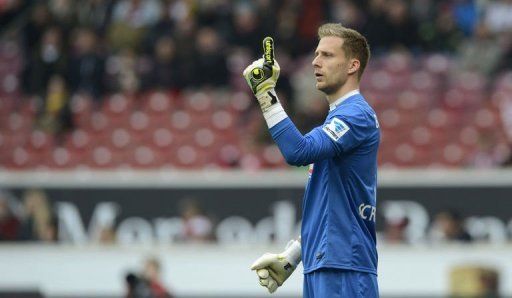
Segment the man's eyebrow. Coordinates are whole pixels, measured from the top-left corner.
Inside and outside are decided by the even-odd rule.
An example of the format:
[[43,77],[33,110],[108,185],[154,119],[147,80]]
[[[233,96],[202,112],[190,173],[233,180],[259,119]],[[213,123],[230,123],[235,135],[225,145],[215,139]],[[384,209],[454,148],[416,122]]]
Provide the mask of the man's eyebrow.
[[333,52],[325,50],[315,50],[315,55],[322,54],[333,54]]

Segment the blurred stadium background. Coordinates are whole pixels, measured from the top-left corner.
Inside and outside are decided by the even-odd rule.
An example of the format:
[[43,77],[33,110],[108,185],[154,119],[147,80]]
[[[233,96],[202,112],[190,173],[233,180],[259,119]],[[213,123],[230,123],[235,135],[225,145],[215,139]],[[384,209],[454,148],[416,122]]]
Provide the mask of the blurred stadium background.
[[[370,42],[373,56],[362,80],[362,92],[378,113],[382,130],[377,217],[380,259],[379,278],[382,297],[512,297],[512,170],[512,87],[512,0],[285,0],[281,1],[205,0],[0,0],[0,297],[256,297],[268,296],[248,267],[263,251],[278,251],[299,232],[301,200],[308,170],[288,167],[271,140],[259,110],[240,73],[259,54],[261,38],[270,34],[276,41],[277,57],[282,69],[277,91],[296,124],[305,132],[322,122],[328,109],[322,94],[315,90],[311,63],[318,25],[329,20],[362,31]],[[302,289],[300,269],[274,296],[299,297]]]

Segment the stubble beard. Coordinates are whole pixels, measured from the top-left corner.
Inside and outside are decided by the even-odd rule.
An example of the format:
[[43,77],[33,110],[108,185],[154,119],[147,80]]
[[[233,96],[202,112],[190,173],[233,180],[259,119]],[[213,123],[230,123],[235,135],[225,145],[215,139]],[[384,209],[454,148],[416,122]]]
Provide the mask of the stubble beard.
[[328,97],[334,94],[344,85],[346,81],[342,81],[344,82],[340,82],[337,84],[326,84],[324,81],[324,86],[318,86],[318,83],[317,85],[317,89],[322,92]]

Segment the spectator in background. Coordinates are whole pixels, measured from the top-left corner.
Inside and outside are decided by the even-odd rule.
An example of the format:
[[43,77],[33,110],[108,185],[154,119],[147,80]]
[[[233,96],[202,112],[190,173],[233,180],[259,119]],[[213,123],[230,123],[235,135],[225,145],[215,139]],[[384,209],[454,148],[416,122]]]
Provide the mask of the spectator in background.
[[58,27],[49,27],[43,34],[41,43],[37,51],[34,52],[32,57],[30,57],[27,64],[28,68],[26,71],[26,91],[42,95],[46,92],[46,88],[52,76],[57,75],[65,76],[67,69],[67,60],[66,51],[61,29]]
[[458,46],[463,39],[463,35],[460,30],[456,27],[455,21],[452,12],[448,9],[440,9],[438,13],[434,18],[434,22],[433,27],[423,27],[424,31],[421,32],[424,43],[423,48],[430,52],[431,51],[437,51],[449,53],[452,53],[456,51]]
[[153,297],[158,298],[171,298],[172,296],[166,288],[163,283],[161,279],[161,265],[158,259],[153,257],[147,259],[144,265],[144,269],[143,274],[144,278],[148,281]]
[[372,55],[377,55],[382,53],[386,48],[388,35],[386,13],[386,0],[370,0],[368,4],[366,15],[366,21],[363,27],[363,33],[366,37],[370,46],[372,51]]
[[84,93],[98,101],[103,92],[104,57],[100,52],[98,46],[98,38],[95,33],[95,32],[87,28],[79,28],[75,31],[71,58],[70,56],[69,71],[69,75],[68,77],[72,93]]
[[[512,0],[495,0],[493,1],[489,1],[484,8],[483,16],[485,24],[493,34],[506,33],[512,32]],[[510,33],[509,36],[510,39]]]
[[146,31],[146,29],[156,22],[160,14],[160,2],[155,0],[120,0],[115,5],[113,9],[112,23],[109,29],[109,42],[112,47],[117,50],[126,48],[139,49],[142,40]]
[[88,28],[92,28],[100,37],[104,36],[107,25],[110,23],[114,4],[115,0],[80,0],[77,5],[77,15],[79,24],[84,27]]
[[402,0],[390,0],[387,4],[387,33],[385,45],[388,49],[399,48],[405,48],[410,51],[417,51],[418,43],[418,23],[409,12],[409,8],[406,2]]
[[432,235],[435,240],[443,242],[458,242],[467,243],[472,242],[473,239],[465,229],[463,220],[459,213],[453,210],[448,209],[437,213],[434,220],[433,227]]
[[0,190],[0,241],[13,241],[17,240],[17,238],[20,226],[20,222],[15,213],[14,198],[8,193],[4,191]]
[[23,196],[23,203],[24,207],[23,218],[19,234],[19,239],[27,241],[39,241],[47,238],[48,228],[51,222],[52,214],[51,208],[46,195],[42,190],[27,190]]
[[131,94],[135,93],[139,90],[140,86],[139,68],[138,65],[139,58],[134,50],[129,48],[125,48],[115,55],[108,56],[106,63],[107,83],[107,87],[109,91]]
[[63,133],[67,131],[73,127],[72,118],[70,109],[69,96],[65,80],[61,75],[53,75],[48,83],[46,95],[44,99],[44,107],[41,115],[37,123],[37,127],[51,134],[54,134],[61,137]]
[[127,292],[125,298],[171,298],[174,296],[166,289],[161,280],[161,265],[158,259],[154,257],[150,257],[145,261],[143,271],[141,274],[129,273],[126,276]]
[[194,85],[202,87],[223,87],[227,85],[229,77],[229,74],[226,62],[225,52],[220,37],[216,31],[208,27],[204,27],[199,30],[198,31],[196,40],[195,59]]
[[181,215],[183,222],[183,229],[184,240],[188,242],[206,242],[212,240],[213,224],[211,220],[204,213],[201,209],[198,203],[194,199],[188,198],[181,203]]
[[160,12],[158,19],[149,29],[144,37],[143,52],[147,54],[151,55],[155,50],[156,45],[159,39],[163,37],[172,37],[174,33],[175,25],[174,21],[171,19],[170,10],[167,6],[163,6]]
[[330,11],[331,14],[330,19],[342,23],[346,27],[351,28],[357,30],[361,30],[363,26],[365,19],[364,14],[360,10],[358,6],[354,2],[347,0],[340,0],[336,1],[332,1],[332,7]]
[[173,89],[177,89],[182,87],[182,76],[180,60],[176,56],[176,50],[174,40],[169,36],[162,36],[157,40],[152,58],[148,58],[147,65],[142,74],[142,78],[144,89],[160,89],[164,90]]
[[8,24],[14,19],[20,15],[26,7],[30,5],[27,1],[21,0],[11,0],[9,1],[0,1],[0,28],[2,28]]
[[484,23],[480,23],[477,27],[473,39],[468,39],[459,45],[458,52],[458,65],[456,69],[457,73],[461,71],[477,72],[485,76],[493,74],[501,61],[504,54],[503,49],[496,41],[490,33],[487,27]]
[[261,52],[261,43],[264,33],[260,29],[260,23],[258,17],[250,5],[251,4],[246,3],[244,4],[235,6],[233,18],[233,27],[230,42],[233,46],[244,47],[251,51],[250,57]]
[[76,19],[76,11],[75,6],[76,4],[74,0],[48,0],[48,6],[52,16],[53,16],[53,21],[59,25],[63,30],[69,30],[75,25]]
[[24,25],[21,30],[22,45],[24,49],[25,61],[30,62],[32,58],[36,53],[40,43],[43,35],[46,30],[50,25],[50,21],[51,17],[48,10],[47,6],[43,3],[39,2],[31,9],[28,21]]
[[476,5],[475,0],[454,0],[453,12],[457,26],[466,36],[472,36],[478,21],[478,14]]

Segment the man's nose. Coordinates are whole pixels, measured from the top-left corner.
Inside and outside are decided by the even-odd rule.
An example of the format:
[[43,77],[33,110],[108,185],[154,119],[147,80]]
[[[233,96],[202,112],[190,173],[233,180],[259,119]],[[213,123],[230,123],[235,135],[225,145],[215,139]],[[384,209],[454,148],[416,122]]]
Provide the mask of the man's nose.
[[320,63],[318,57],[315,57],[312,62],[312,66],[315,67],[320,67]]

